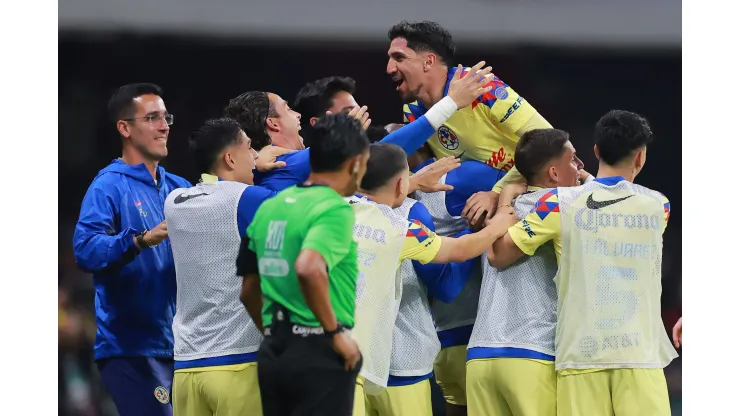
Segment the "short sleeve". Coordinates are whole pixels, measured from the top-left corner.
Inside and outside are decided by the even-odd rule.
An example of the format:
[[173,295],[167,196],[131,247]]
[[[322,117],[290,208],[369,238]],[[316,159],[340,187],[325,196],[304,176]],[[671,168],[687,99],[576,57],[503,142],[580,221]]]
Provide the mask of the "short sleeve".
[[667,226],[670,215],[670,203],[666,196],[661,193],[663,207],[664,211],[664,216],[663,231],[664,233]]
[[492,87],[491,91],[482,96],[480,100],[490,108],[489,114],[494,125],[499,126],[502,130],[512,134],[516,132],[537,112],[530,104],[507,84],[497,77],[495,77],[486,85]]
[[514,243],[527,255],[533,255],[538,248],[549,241],[557,239],[561,231],[559,204],[557,194],[557,190],[553,189],[542,196],[535,205],[535,209],[531,212],[523,219],[509,228],[508,232]]
[[411,220],[409,223],[401,254],[401,260],[409,259],[418,261],[423,264],[431,262],[440,250],[442,242],[441,238],[418,220]]
[[321,254],[330,270],[334,267],[344,258],[349,254],[353,240],[354,212],[349,204],[342,203],[319,214],[312,222],[302,245],[301,250],[311,249],[316,251]]
[[237,220],[239,232],[241,236],[246,235],[247,228],[252,221],[258,209],[263,202],[277,194],[276,192],[260,186],[248,186],[243,192],[238,203],[237,212]]
[[492,190],[496,193],[500,194],[505,186],[509,184],[518,183],[525,183],[526,181],[516,168],[514,167],[502,178],[493,186]]

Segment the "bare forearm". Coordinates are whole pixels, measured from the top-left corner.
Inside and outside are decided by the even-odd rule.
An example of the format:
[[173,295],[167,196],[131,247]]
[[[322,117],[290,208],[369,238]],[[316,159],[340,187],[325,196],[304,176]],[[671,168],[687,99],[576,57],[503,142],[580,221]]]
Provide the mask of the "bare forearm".
[[312,273],[304,275],[300,274],[298,276],[299,285],[307,305],[324,329],[328,331],[333,331],[337,326],[337,320],[330,301],[328,287],[328,277],[325,271],[318,270]]
[[242,290],[240,298],[252,320],[260,331],[263,332],[264,330],[262,318],[262,313],[263,301],[259,276],[257,275],[250,276],[245,276],[243,280]]

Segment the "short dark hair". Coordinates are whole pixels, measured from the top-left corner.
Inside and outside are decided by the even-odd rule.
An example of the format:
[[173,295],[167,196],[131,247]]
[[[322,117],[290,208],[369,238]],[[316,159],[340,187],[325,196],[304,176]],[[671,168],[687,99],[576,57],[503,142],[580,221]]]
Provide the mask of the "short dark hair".
[[448,66],[452,64],[455,58],[455,51],[456,47],[451,35],[447,30],[437,23],[429,21],[415,22],[410,22],[405,20],[391,27],[388,33],[388,37],[391,41],[400,37],[407,40],[408,47],[416,52],[433,52]]
[[563,130],[555,129],[535,129],[524,133],[517,144],[515,154],[515,166],[528,183],[531,183],[547,163],[563,155],[566,143],[569,141],[569,134]]
[[333,98],[336,93],[343,91],[353,95],[355,91],[355,80],[349,77],[344,77],[332,76],[313,81],[306,84],[299,90],[292,106],[293,110],[301,114],[301,135],[304,141],[305,147],[310,147],[314,141],[314,132],[309,120],[313,117],[321,118],[332,105]]
[[163,95],[162,90],[158,85],[150,83],[132,83],[120,87],[114,91],[107,104],[108,116],[111,122],[115,123],[120,120],[134,118],[135,106],[133,100],[138,97],[149,94],[156,95],[161,97]]
[[366,133],[370,142],[371,143],[375,143],[379,142],[386,137],[389,133],[384,126],[380,125],[371,125],[367,127]]
[[248,91],[230,100],[228,105],[224,109],[224,116],[228,117],[237,121],[243,130],[252,141],[252,147],[258,151],[272,143],[271,139],[266,128],[267,117],[278,117],[274,104],[270,101],[267,93],[260,91]]
[[360,154],[368,148],[369,142],[360,122],[354,118],[342,113],[323,116],[314,127],[317,139],[316,143],[310,148],[309,159],[312,173],[335,172],[350,158]]
[[644,117],[632,112],[621,110],[611,110],[603,116],[596,124],[594,132],[594,140],[599,152],[599,158],[608,165],[615,165],[627,158],[635,151],[650,144],[653,139],[653,134],[648,122]]
[[367,163],[367,169],[361,183],[361,189],[372,192],[382,187],[387,184],[389,180],[401,172],[408,169],[408,164],[407,157],[403,149],[397,145],[389,143],[377,143],[370,146],[370,156]]
[[240,124],[235,120],[228,118],[220,118],[208,120],[202,126],[191,134],[189,140],[189,147],[197,166],[201,173],[208,173],[212,171],[220,154],[229,146],[240,143],[242,130]]

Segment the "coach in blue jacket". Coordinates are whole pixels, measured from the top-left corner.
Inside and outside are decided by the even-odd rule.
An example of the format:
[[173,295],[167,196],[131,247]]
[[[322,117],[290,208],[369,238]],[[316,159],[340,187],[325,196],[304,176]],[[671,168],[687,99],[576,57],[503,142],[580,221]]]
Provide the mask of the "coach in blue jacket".
[[95,359],[107,389],[115,402],[120,415],[172,415],[170,397],[173,375],[173,340],[172,325],[175,312],[176,284],[174,263],[163,212],[164,200],[173,189],[193,186],[185,179],[168,173],[158,164],[167,154],[167,141],[173,116],[167,112],[159,86],[151,84],[129,84],[118,89],[108,103],[109,114],[123,141],[122,156],[100,171],[88,189],[83,201],[73,240],[74,252],[78,266],[84,270],[93,273],[97,330],[94,349]]

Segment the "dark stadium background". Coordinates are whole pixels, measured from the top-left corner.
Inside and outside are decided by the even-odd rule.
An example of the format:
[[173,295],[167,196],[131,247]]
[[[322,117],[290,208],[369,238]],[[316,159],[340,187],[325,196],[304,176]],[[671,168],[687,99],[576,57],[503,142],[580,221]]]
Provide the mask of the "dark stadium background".
[[[357,102],[368,105],[374,123],[401,122],[400,101],[385,71],[387,43],[340,43],[250,42],[209,38],[129,35],[102,35],[79,31],[60,31],[59,38],[59,378],[60,415],[111,415],[116,413],[101,387],[91,356],[91,343],[94,336],[93,291],[90,276],[77,270],[71,252],[71,237],[82,197],[94,174],[120,154],[120,143],[111,124],[105,121],[105,104],[112,89],[129,82],[154,82],[163,87],[166,106],[176,116],[169,142],[170,155],[163,164],[167,169],[194,181],[198,175],[187,153],[187,135],[207,118],[218,116],[228,99],[248,90],[268,90],[279,94],[290,102],[305,81],[332,75],[352,76],[357,82]],[[595,173],[597,166],[592,150],[591,127],[608,109],[625,109],[641,113],[650,120],[657,140],[648,153],[648,163],[636,182],[663,192],[671,201],[671,219],[664,238],[663,315],[667,329],[671,327],[681,313],[681,53],[679,48],[652,47],[622,48],[535,46],[459,46],[458,61],[469,66],[484,58],[494,68],[494,72],[528,100],[556,127],[566,130],[589,171]],[[681,366],[679,358],[666,371],[675,415],[680,414],[681,388]],[[435,398],[435,415],[445,414],[438,394]]]

